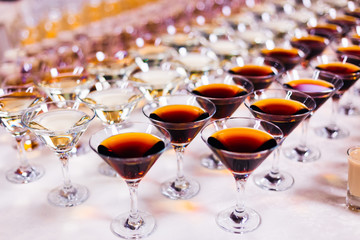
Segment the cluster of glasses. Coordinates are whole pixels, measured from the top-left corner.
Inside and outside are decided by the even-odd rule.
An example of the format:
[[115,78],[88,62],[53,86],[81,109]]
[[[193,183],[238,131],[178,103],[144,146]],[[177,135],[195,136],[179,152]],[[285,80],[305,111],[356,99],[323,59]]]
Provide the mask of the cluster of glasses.
[[[291,174],[279,170],[280,146],[301,122],[303,136],[299,145],[284,149],[285,156],[300,162],[311,162],[320,158],[320,151],[307,144],[306,135],[309,120],[313,113],[329,99],[333,99],[332,123],[315,131],[322,136],[333,139],[347,136],[348,132],[337,125],[335,120],[340,98],[360,77],[360,7],[353,2],[327,1],[280,2],[257,4],[247,1],[248,5],[233,12],[234,1],[216,1],[211,5],[197,6],[194,18],[185,22],[183,18],[162,20],[159,27],[143,29],[120,46],[130,45],[129,49],[115,49],[121,45],[112,46],[110,51],[87,45],[81,45],[81,40],[62,41],[54,47],[45,46],[40,53],[26,55],[18,59],[21,72],[7,75],[2,83],[0,101],[0,118],[2,123],[17,140],[21,166],[7,173],[7,179],[16,183],[28,183],[38,179],[45,173],[41,167],[30,165],[25,156],[22,142],[29,130],[60,157],[65,183],[48,194],[48,200],[56,206],[71,207],[82,203],[89,197],[87,187],[71,183],[68,172],[68,164],[70,156],[82,152],[78,147],[79,139],[96,115],[105,127],[91,136],[90,146],[107,164],[100,166],[100,173],[109,176],[119,176],[124,179],[130,189],[131,203],[130,212],[116,217],[111,224],[112,231],[120,237],[135,239],[147,236],[153,232],[156,224],[151,214],[139,211],[137,207],[137,189],[140,182],[161,155],[171,146],[176,151],[177,165],[176,177],[161,184],[161,193],[171,199],[190,199],[199,192],[200,188],[198,181],[184,176],[183,164],[185,149],[199,133],[202,139],[213,153],[200,161],[203,166],[213,170],[225,168],[231,171],[235,179],[238,196],[236,206],[222,211],[216,218],[218,225],[225,230],[234,233],[244,233],[256,229],[260,223],[260,217],[255,211],[244,206],[243,196],[246,182],[251,173],[274,151],[274,158],[271,170],[256,174],[253,178],[256,185],[266,190],[281,191],[289,189],[295,183]],[[133,111],[140,108],[150,123],[143,123],[127,120]],[[231,117],[243,103],[254,117]],[[348,114],[357,112],[350,101],[345,107]],[[108,46],[102,42],[101,47]]]

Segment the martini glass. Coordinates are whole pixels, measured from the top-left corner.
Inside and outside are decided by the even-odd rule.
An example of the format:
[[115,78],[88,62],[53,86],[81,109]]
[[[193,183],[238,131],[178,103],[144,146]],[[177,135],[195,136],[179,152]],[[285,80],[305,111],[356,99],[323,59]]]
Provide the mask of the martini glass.
[[[316,105],[314,100],[309,95],[295,90],[277,89],[264,89],[255,91],[249,96],[245,104],[253,115],[258,118],[274,123],[276,125],[282,130],[284,137],[281,142],[282,143],[289,134],[304,120],[308,117],[315,108]],[[255,183],[260,187],[267,190],[278,191],[282,191],[286,190],[292,186],[294,182],[293,177],[288,173],[284,171],[279,171],[280,149],[279,147],[275,152],[274,158],[271,170],[260,173],[255,175],[254,178]]]
[[11,135],[15,138],[17,145],[18,157],[20,161],[20,166],[17,167],[6,172],[6,177],[10,182],[22,184],[23,183],[29,183],[37,180],[43,176],[45,170],[40,166],[31,166],[26,156],[23,141],[28,131],[28,130],[21,121],[21,116],[26,109],[44,101],[45,99],[41,93],[33,86],[9,86],[0,88],[0,119],[1,123]]
[[129,122],[109,127],[99,131],[90,137],[90,146],[107,164],[111,165],[124,180],[127,184],[130,192],[131,206],[130,212],[122,214],[113,219],[111,223],[111,229],[114,234],[120,237],[128,239],[138,239],[147,236],[152,233],[156,225],[154,217],[149,213],[138,210],[137,202],[138,194],[138,186],[140,182],[170,143],[170,135],[163,127],[145,123],[131,123]]
[[186,71],[183,66],[177,63],[170,62],[154,63],[146,63],[141,61],[137,61],[138,67],[129,74],[128,80],[135,83],[136,85],[144,95],[147,100],[151,101],[161,96],[170,95],[178,90],[185,82],[188,76]]
[[159,65],[161,62],[165,61],[169,61],[174,58],[177,54],[176,50],[168,46],[159,44],[145,44],[145,45],[135,49],[135,48],[130,50],[130,54],[136,59],[137,64],[139,64],[139,61],[143,61],[145,63],[152,65]]
[[39,77],[35,79],[35,83],[54,101],[76,100],[78,97],[82,97],[88,94],[89,90],[94,83],[96,79],[88,75],[84,67],[76,66],[77,67],[50,68],[42,73]]
[[343,86],[333,95],[332,99],[333,103],[332,110],[332,114],[330,118],[330,122],[326,126],[315,129],[315,133],[320,136],[325,137],[331,139],[335,139],[347,137],[349,134],[348,130],[340,127],[337,123],[337,115],[339,102],[344,93],[351,88],[360,77],[360,67],[346,61],[345,59],[341,62],[334,60],[332,56],[323,55],[316,60],[318,60],[317,64],[315,68],[315,73],[319,75],[320,78],[325,79],[336,77],[343,81]]
[[193,95],[172,95],[174,96],[162,97],[148,104],[143,107],[143,112],[148,119],[153,123],[161,126],[168,130],[171,136],[171,143],[177,155],[177,175],[175,179],[170,179],[161,185],[161,190],[162,194],[171,199],[189,199],[196,195],[200,189],[199,183],[192,179],[184,177],[183,162],[184,152],[186,148],[199,132],[204,125],[215,113],[215,107],[213,103],[205,98],[192,96]]
[[254,90],[264,89],[269,87],[277,78],[281,77],[285,70],[284,66],[278,61],[272,58],[266,57],[237,57],[235,65],[228,69],[228,72],[234,76],[240,76],[245,78],[252,82],[254,86]]
[[[224,210],[217,215],[216,220],[217,224],[223,229],[229,232],[241,234],[255,230],[259,225],[261,220],[259,214],[251,208],[245,207],[244,194],[246,182],[251,173],[280,145],[280,141],[282,137],[282,131],[276,125],[269,122],[258,119],[250,118],[228,118],[228,119],[214,121],[207,125],[201,132],[201,136],[203,140],[208,146],[231,172],[235,179],[237,191],[237,199],[236,206]],[[220,124],[216,124],[219,121],[223,122]]]
[[59,102],[54,102],[42,103],[26,110],[22,117],[23,124],[39,137],[44,144],[58,155],[61,163],[64,181],[63,185],[52,190],[48,195],[49,202],[56,206],[66,207],[70,207],[78,205],[82,203],[88,198],[89,194],[88,190],[86,187],[72,183],[69,176],[68,168],[69,160],[72,150],[75,146],[95,115],[91,109],[85,104],[78,101],[63,101]]
[[[137,87],[135,87],[133,83],[127,81],[113,80],[108,80],[104,82],[97,82],[95,85],[95,89],[86,96],[84,98],[80,98],[80,100],[87,104],[91,108],[92,108],[96,115],[102,122],[105,127],[111,127],[112,125],[119,124],[126,120],[142,98],[142,94]],[[99,172],[104,175],[109,176],[117,176],[116,171],[103,161],[99,168]]]
[[135,65],[135,60],[133,57],[129,56],[128,52],[124,51],[119,51],[114,54],[114,56],[110,56],[104,53],[105,52],[97,51],[93,56],[88,59],[87,70],[89,74],[94,75],[101,81],[120,78],[121,79],[126,76],[126,73],[132,69]]
[[[312,72],[306,71],[296,71],[296,70],[291,73],[293,74],[288,74],[286,78],[282,78],[281,82],[284,88],[297,90],[305,93],[312,97],[316,103],[316,106],[314,110],[302,123],[302,135],[300,141],[300,143],[293,146],[288,147],[283,150],[284,155],[290,159],[300,162],[310,162],[320,159],[321,153],[319,149],[312,145],[307,144],[307,135],[310,119],[314,112],[318,109],[342,87],[343,83],[340,79],[334,76],[326,76],[324,80],[323,80],[317,75],[314,76]],[[322,77],[326,75],[324,73]]]
[[193,82],[199,81],[202,78],[206,78],[212,73],[219,69],[220,64],[218,58],[214,52],[206,48],[200,48],[190,51],[185,50],[187,49],[179,49],[179,56],[173,60],[183,65],[188,72],[190,81]]
[[[347,38],[343,38],[340,45],[337,46],[335,52],[338,60],[342,62],[346,62],[351,63],[355,65],[360,66],[360,46],[350,44],[350,40]],[[344,114],[347,115],[358,115],[360,114],[360,110],[353,104],[353,100],[356,95],[355,93],[357,90],[354,86],[349,89],[346,102],[342,105],[340,105],[339,111]]]
[[[196,96],[201,96],[206,98],[211,101],[215,105],[216,109],[215,113],[212,117],[212,120],[216,120],[230,117],[238,108],[243,102],[247,96],[253,92],[253,87],[252,83],[244,78],[235,76],[231,76],[227,74],[219,76],[210,76],[210,78],[203,79],[195,83],[190,83],[187,88],[190,93]],[[215,155],[211,154],[201,160],[201,164],[205,167],[211,169],[223,169],[224,167],[222,163],[217,159]],[[217,121],[216,124],[221,124],[223,121]]]

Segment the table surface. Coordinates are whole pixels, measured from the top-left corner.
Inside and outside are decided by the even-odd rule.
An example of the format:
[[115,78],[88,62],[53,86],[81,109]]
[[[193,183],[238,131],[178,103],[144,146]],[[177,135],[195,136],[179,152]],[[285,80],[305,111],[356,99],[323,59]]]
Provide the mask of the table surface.
[[[360,239],[360,214],[348,210],[345,205],[347,173],[347,148],[360,143],[360,116],[339,116],[339,123],[351,131],[350,137],[338,140],[323,139],[315,135],[313,129],[326,123],[330,115],[331,101],[327,101],[311,119],[308,142],[321,149],[322,155],[320,160],[310,163],[300,163],[281,158],[280,168],[291,173],[295,179],[295,184],[291,189],[281,192],[265,191],[256,186],[250,176],[246,190],[246,205],[256,210],[261,216],[261,224],[255,231],[242,235],[231,234],[220,229],[214,220],[218,212],[235,204],[235,185],[233,177],[227,170],[218,171],[205,169],[200,164],[201,156],[211,153],[198,135],[185,151],[185,172],[187,176],[195,178],[201,185],[200,193],[191,200],[171,200],[161,195],[159,185],[164,181],[175,176],[176,168],[175,154],[171,149],[162,155],[140,184],[139,191],[139,208],[153,214],[157,221],[157,228],[147,240],[218,239],[331,239]],[[81,205],[70,208],[61,208],[50,205],[47,201],[47,193],[62,182],[60,163],[54,153],[44,148],[28,153],[31,163],[44,165],[46,172],[45,176],[37,182],[21,185],[9,183],[4,177],[5,171],[17,163],[15,149],[11,147],[13,139],[3,130],[0,136],[1,159],[0,164],[0,239],[24,240],[29,239],[45,240],[76,239],[118,239],[110,230],[110,220],[119,214],[128,211],[130,203],[128,190],[123,179],[103,176],[96,171],[102,160],[90,150],[86,153],[70,160],[70,172],[73,182],[85,185],[90,189],[90,198]],[[284,141],[284,147],[298,142],[301,132],[299,127]],[[81,140],[86,143],[90,135],[102,126],[96,118]],[[132,114],[129,120],[147,121],[138,107]],[[272,155],[254,172],[270,169]],[[233,116],[251,116],[243,104]]]

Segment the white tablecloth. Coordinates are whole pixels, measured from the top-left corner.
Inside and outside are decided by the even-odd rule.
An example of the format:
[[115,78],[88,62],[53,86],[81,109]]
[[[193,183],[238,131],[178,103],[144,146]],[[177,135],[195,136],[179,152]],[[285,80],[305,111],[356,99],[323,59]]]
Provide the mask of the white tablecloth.
[[[271,192],[263,190],[256,186],[250,176],[246,190],[246,205],[256,210],[261,216],[261,225],[255,231],[242,235],[231,234],[220,229],[215,222],[215,217],[218,212],[235,204],[235,188],[234,179],[227,170],[219,171],[205,169],[200,164],[200,157],[211,152],[197,135],[185,153],[185,173],[199,181],[201,185],[200,193],[191,200],[170,200],[161,195],[159,187],[160,183],[175,176],[176,166],[174,151],[168,151],[162,155],[140,184],[139,191],[139,208],[153,214],[157,221],[157,228],[147,240],[164,240],[203,239],[211,240],[228,239],[249,239],[253,240],[274,239],[280,240],[297,239],[340,239],[345,240],[360,239],[360,213],[352,212],[345,207],[347,172],[346,148],[360,143],[360,116],[345,117],[340,115],[339,123],[351,131],[351,137],[339,140],[331,140],[320,138],[314,134],[313,128],[327,122],[330,115],[330,100],[314,115],[310,124],[309,143],[317,145],[322,151],[321,159],[312,163],[303,163],[293,162],[282,157],[281,168],[291,173],[295,179],[295,185],[285,192]],[[126,185],[122,179],[103,176],[97,172],[97,167],[103,161],[92,151],[70,160],[70,172],[73,182],[85,185],[89,188],[91,194],[88,200],[81,205],[70,208],[54,207],[47,202],[47,193],[62,182],[60,163],[55,155],[47,149],[34,151],[29,154],[30,162],[43,165],[46,169],[46,174],[39,181],[23,185],[9,183],[4,176],[7,169],[17,163],[15,149],[11,147],[13,139],[6,133],[2,131],[0,141],[1,160],[0,165],[0,239],[23,240],[33,239],[44,240],[82,239],[87,240],[110,239],[118,239],[109,229],[111,219],[129,209],[129,195]],[[298,141],[301,128],[297,128],[284,143],[284,147]],[[81,141],[87,141],[89,135],[100,127],[99,120],[95,119]],[[147,121],[138,108],[132,115],[130,120]],[[256,172],[270,168],[272,155],[256,170]],[[233,116],[250,116],[244,105]]]

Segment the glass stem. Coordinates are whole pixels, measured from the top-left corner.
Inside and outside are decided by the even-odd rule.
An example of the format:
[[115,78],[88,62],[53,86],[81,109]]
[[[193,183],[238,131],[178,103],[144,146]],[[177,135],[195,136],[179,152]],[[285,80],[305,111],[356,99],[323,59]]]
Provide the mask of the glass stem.
[[27,158],[25,152],[24,146],[22,140],[23,140],[23,136],[16,136],[15,139],[17,144],[17,148],[18,156],[20,163],[19,169],[22,171],[26,171],[30,166]]
[[339,102],[341,95],[335,93],[332,98],[332,111],[330,119],[330,127],[335,129],[336,127],[337,129],[337,120],[338,110]]
[[69,156],[70,152],[60,152],[62,153],[58,153],[60,161],[62,165],[63,183],[63,185],[61,195],[69,199],[73,198],[76,193],[76,189],[74,188],[70,179],[69,170],[69,166],[68,168],[69,162]]
[[270,172],[270,176],[275,179],[276,179],[280,178],[279,173],[279,167],[280,153],[281,145],[276,149],[274,151],[274,155],[272,165]]
[[245,211],[245,188],[248,176],[247,174],[243,175],[234,174],[234,176],[236,184],[237,193],[236,197],[237,199],[235,209],[231,214],[230,217],[234,222],[238,223],[242,223],[246,221],[248,217]]
[[185,148],[186,147],[180,146],[174,146],[177,158],[177,176],[173,186],[177,192],[187,188],[188,187],[188,183],[186,180],[184,176],[183,163],[183,159]]
[[143,221],[139,214],[138,207],[138,187],[140,180],[136,180],[130,181],[132,180],[127,180],[126,182],[129,189],[131,202],[130,203],[130,213],[128,218],[126,222],[125,223],[125,227],[130,228],[128,229],[134,230],[139,229],[139,228],[143,223]]
[[301,134],[300,143],[299,147],[303,150],[306,151],[307,145],[307,138],[308,128],[310,120],[311,115],[305,119],[302,123],[302,127],[301,129],[302,133]]

